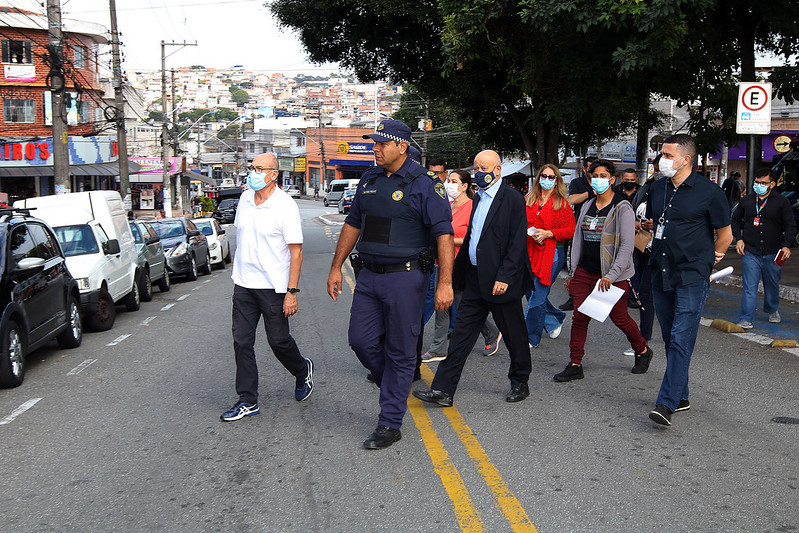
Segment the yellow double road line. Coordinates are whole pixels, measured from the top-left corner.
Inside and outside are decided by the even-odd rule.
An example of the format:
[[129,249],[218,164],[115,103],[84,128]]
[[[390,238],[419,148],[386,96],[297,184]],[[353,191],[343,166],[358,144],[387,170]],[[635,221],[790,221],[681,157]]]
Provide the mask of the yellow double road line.
[[[433,427],[432,421],[421,401],[411,396],[408,402],[409,409],[433,464],[434,470],[440,477],[445,490],[453,503],[456,519],[462,531],[473,532],[486,531],[481,518],[457,469]],[[510,490],[458,410],[454,406],[442,409],[493,496],[497,507],[509,523],[513,532],[536,533],[537,530],[520,503]],[[432,382],[433,373],[423,365],[422,374],[428,385]]]

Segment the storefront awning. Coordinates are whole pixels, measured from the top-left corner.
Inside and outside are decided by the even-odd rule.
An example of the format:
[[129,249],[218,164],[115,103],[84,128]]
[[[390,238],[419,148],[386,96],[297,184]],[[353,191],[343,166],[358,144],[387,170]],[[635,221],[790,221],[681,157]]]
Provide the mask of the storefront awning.
[[[69,170],[70,176],[119,176],[119,161],[103,163],[91,164],[70,165]],[[31,165],[27,166],[0,166],[0,177],[24,177],[47,176],[54,176],[53,166],[47,165]],[[129,173],[134,173],[141,170],[141,166],[134,162],[128,161]]]
[[198,173],[194,171],[189,170],[183,173],[183,175],[188,177],[192,180],[198,180],[210,185],[214,186],[218,185],[217,184],[216,180],[205,175]]

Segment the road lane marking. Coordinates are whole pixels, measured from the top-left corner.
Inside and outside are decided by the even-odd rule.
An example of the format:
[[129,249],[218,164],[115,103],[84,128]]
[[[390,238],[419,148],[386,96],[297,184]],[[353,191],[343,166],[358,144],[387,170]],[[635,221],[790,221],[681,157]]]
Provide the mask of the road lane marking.
[[348,261],[343,264],[344,268],[342,273],[343,275],[343,281],[345,281],[350,288],[350,292],[354,293],[355,285],[356,284],[354,272],[351,266]]
[[455,516],[462,531],[469,532],[481,532],[485,529],[480,517],[471,499],[468,491],[458,471],[433,427],[432,421],[421,401],[411,396],[408,401],[408,408],[421,435],[424,444],[433,464],[434,470],[439,476],[446,492],[453,503]]
[[202,287],[197,286],[199,287],[195,287],[190,290],[194,291],[198,290]]
[[[494,497],[496,506],[510,523],[511,529],[515,532],[525,532],[536,533],[537,530],[520,503],[507,486],[498,470],[489,459],[487,454],[458,410],[454,407],[443,408],[444,412],[475,465]],[[435,374],[426,365],[422,365],[421,372],[429,387]]]
[[125,335],[121,335],[108,344],[105,345],[107,346],[114,346],[125,340],[127,338],[131,336],[131,334],[123,334]]
[[20,406],[16,409],[9,415],[2,420],[0,420],[0,425],[5,425],[10,423],[16,418],[23,413],[31,408],[43,398],[34,398],[27,401]]
[[185,294],[187,295],[179,296],[181,297],[177,298],[177,301],[182,301],[186,299],[189,295],[190,294]]
[[175,305],[174,303],[170,303],[161,308],[161,311],[166,311],[170,309]]
[[203,284],[208,283],[212,280],[210,279],[208,279],[202,282],[205,283]]
[[158,317],[154,316],[149,316],[151,317],[148,317],[138,325],[142,326],[148,326],[151,321],[156,319]]
[[97,361],[97,359],[89,359],[84,361],[76,367],[71,370],[67,373],[67,376],[76,375],[82,372],[86,368],[90,365]]

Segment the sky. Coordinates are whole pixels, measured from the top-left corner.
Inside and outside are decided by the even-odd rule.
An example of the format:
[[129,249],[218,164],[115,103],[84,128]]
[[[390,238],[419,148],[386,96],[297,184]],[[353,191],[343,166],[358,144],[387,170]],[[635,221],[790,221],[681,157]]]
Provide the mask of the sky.
[[[166,46],[166,68],[195,65],[220,68],[242,65],[249,70],[295,74],[320,75],[338,71],[335,63],[321,66],[312,64],[295,34],[287,30],[280,30],[262,0],[116,0],[117,20],[123,56],[123,70],[130,72],[141,70],[160,70],[160,41],[197,43],[197,46],[180,47]],[[110,30],[110,14],[108,0],[61,0],[62,17],[101,24]],[[44,14],[46,0],[0,0],[0,5],[8,5]]]

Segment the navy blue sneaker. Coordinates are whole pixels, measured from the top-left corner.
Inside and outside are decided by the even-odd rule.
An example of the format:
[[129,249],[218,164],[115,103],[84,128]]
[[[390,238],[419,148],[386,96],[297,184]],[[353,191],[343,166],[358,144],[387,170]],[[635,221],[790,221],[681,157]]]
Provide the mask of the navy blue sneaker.
[[233,421],[238,420],[246,416],[258,415],[260,412],[259,408],[257,404],[251,404],[242,402],[238,402],[229,410],[223,413],[220,418],[224,421]]
[[307,371],[304,375],[302,374],[296,378],[295,395],[295,399],[298,401],[303,401],[309,398],[313,390],[313,361],[309,358],[305,358],[307,367]]

